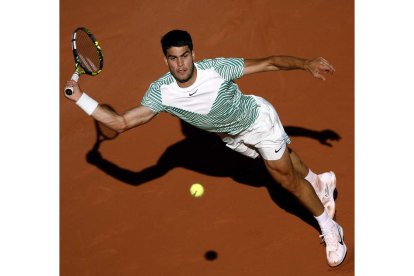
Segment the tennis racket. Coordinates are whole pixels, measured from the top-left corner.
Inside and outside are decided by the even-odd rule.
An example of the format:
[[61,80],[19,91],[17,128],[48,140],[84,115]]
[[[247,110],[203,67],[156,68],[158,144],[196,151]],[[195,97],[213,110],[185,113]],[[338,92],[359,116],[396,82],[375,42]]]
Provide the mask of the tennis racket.
[[[101,48],[98,42],[92,33],[88,29],[83,27],[79,27],[73,32],[72,39],[72,49],[75,61],[75,71],[71,79],[77,82],[81,74],[86,74],[94,76],[100,73],[103,67],[103,57]],[[67,87],[64,92],[69,96],[73,94],[73,88]]]

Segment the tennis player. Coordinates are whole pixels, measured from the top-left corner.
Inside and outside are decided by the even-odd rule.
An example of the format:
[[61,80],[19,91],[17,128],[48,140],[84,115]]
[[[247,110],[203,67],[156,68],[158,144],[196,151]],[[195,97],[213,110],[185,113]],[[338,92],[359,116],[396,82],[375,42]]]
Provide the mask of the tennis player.
[[101,105],[81,90],[77,82],[70,80],[65,85],[73,88],[74,94],[66,97],[73,101],[89,115],[120,133],[149,122],[161,112],[167,112],[201,129],[218,134],[228,147],[251,158],[262,158],[267,169],[276,182],[295,196],[315,218],[319,224],[326,249],[327,262],[331,266],[336,266],[342,263],[347,253],[347,248],[344,242],[342,227],[333,220],[335,212],[334,191],[337,185],[334,172],[326,172],[318,175],[311,171],[293,150],[287,149],[290,140],[284,129],[277,113],[273,106],[261,97],[253,95],[244,95],[234,81],[243,76],[261,72],[287,70],[305,70],[318,79],[325,80],[324,73],[333,74],[335,70],[331,64],[323,58],[307,59],[289,56],[273,56],[256,59],[232,58],[220,58],[208,59],[196,62],[192,39],[188,32],[180,30],[173,30],[162,36],[161,43],[165,62],[170,71],[151,83],[140,104],[121,115]]

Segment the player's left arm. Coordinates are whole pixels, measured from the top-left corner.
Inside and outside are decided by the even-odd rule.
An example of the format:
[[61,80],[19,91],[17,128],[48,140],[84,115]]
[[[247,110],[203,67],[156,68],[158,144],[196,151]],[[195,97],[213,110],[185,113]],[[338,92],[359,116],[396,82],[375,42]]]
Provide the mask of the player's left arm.
[[336,71],[331,64],[325,59],[321,57],[316,58],[312,59],[305,59],[297,57],[289,56],[271,56],[266,58],[254,59],[245,59],[244,62],[243,75],[253,74],[254,73],[271,71],[288,70],[304,70],[309,72],[316,78],[324,80],[326,79],[322,73],[328,73],[332,74]]

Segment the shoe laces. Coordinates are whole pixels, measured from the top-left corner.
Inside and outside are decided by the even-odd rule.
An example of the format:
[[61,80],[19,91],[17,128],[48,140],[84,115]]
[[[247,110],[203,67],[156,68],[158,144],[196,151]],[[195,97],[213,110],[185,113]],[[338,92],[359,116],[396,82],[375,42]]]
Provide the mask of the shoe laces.
[[336,249],[338,245],[339,237],[340,233],[339,233],[336,225],[334,224],[330,229],[326,230],[322,230],[322,235],[318,236],[321,238],[323,243],[324,243],[328,250],[333,251],[331,250],[336,250]]

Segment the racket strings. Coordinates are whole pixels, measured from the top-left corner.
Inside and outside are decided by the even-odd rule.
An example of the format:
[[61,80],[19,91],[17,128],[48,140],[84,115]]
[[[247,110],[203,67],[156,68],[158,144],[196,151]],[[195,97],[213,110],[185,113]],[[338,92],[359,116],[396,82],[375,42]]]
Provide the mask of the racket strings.
[[88,34],[83,31],[78,31],[76,34],[76,43],[79,59],[80,65],[85,69],[91,72],[96,73],[101,69],[101,59],[97,47],[94,42],[88,35]]

